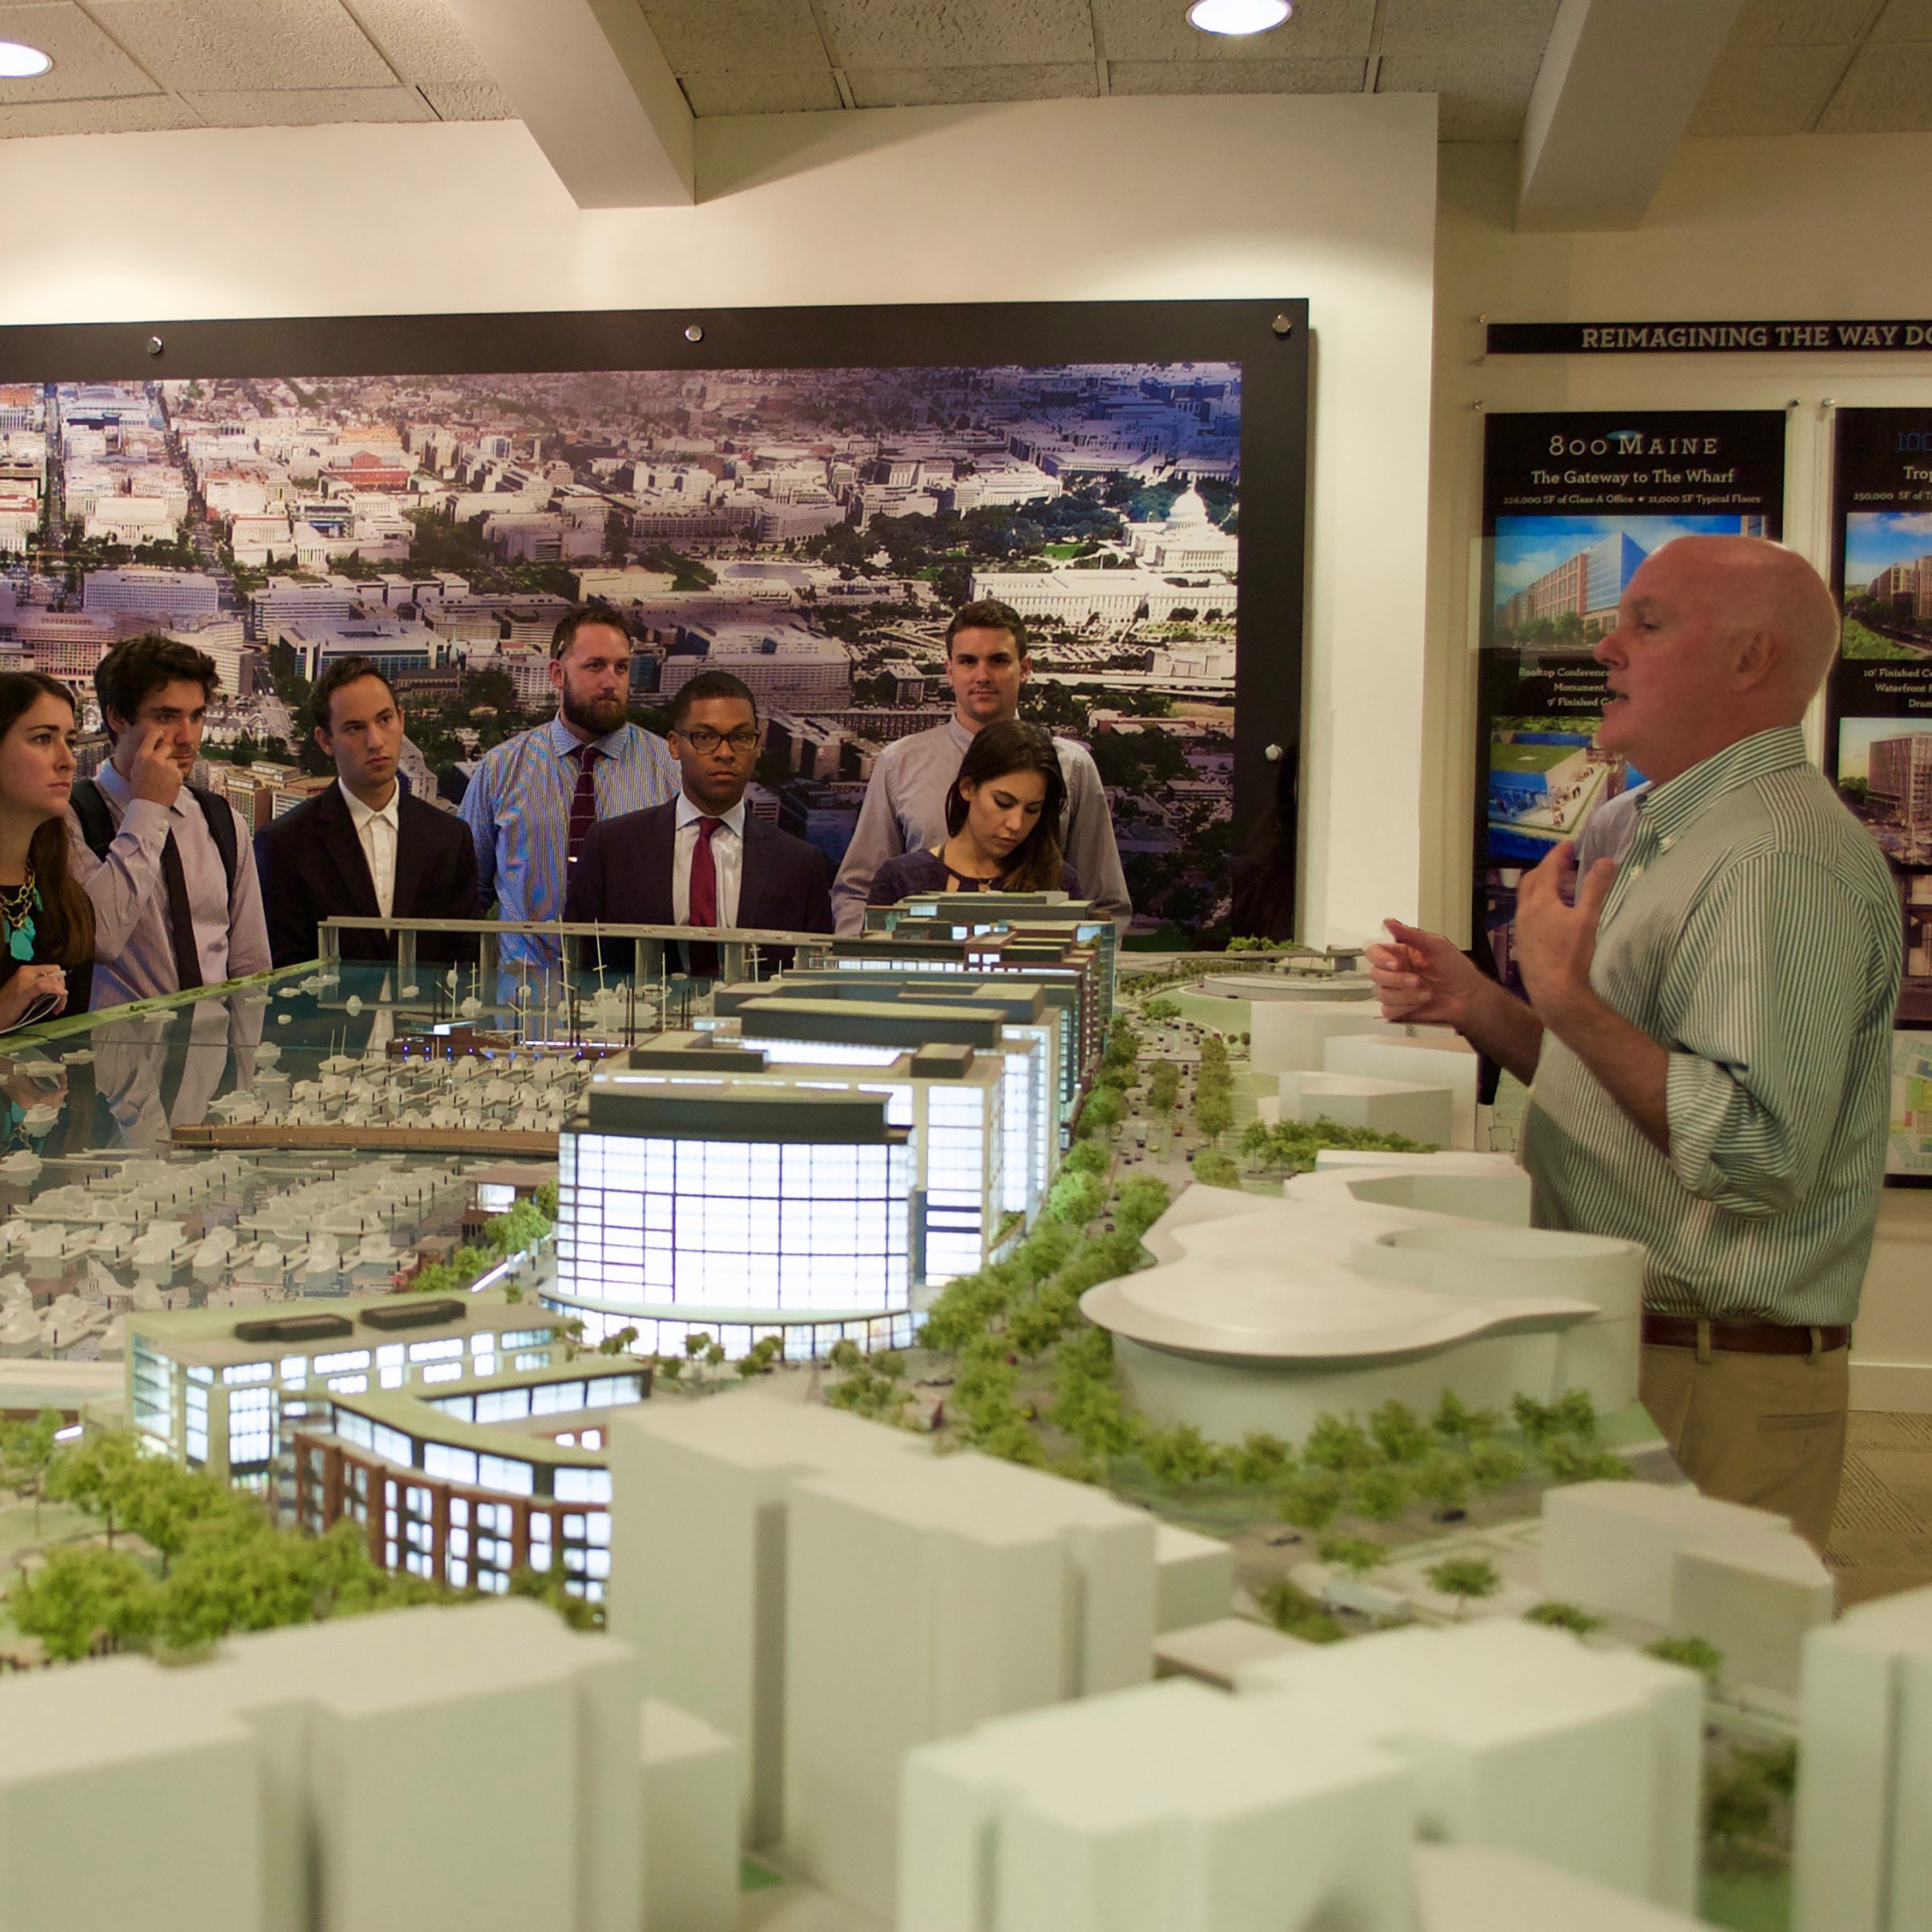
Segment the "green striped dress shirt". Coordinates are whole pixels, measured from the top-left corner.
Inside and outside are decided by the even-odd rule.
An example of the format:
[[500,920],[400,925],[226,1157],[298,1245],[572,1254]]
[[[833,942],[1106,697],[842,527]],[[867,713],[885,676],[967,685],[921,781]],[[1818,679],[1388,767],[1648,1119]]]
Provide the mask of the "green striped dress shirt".
[[1891,1034],[1902,965],[1902,919],[1897,891],[1877,848],[1806,758],[1801,732],[1791,726],[1752,735],[1633,799],[1632,832],[1601,920],[1591,977],[1600,997],[1668,1050],[1669,1155],[1654,1148],[1578,1059],[1552,1032],[1545,1034],[1523,1140],[1538,1226],[1632,1239],[1647,1248],[1646,1303],[1667,1313],[1803,1324],[1848,1323],[1856,1314],[1875,1225],[1888,1139]]

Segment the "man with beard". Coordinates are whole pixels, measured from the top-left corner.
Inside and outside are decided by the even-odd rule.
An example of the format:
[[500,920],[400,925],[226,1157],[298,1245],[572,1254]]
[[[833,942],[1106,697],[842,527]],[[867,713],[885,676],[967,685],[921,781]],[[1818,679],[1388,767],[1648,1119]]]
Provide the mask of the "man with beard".
[[[663,740],[626,721],[632,642],[621,617],[611,606],[592,603],[568,611],[553,632],[550,676],[559,699],[558,715],[547,724],[510,738],[485,754],[465,795],[461,813],[476,844],[479,892],[485,901],[494,894],[497,916],[506,922],[551,920],[563,914],[570,873],[591,826],[600,819],[643,810],[674,798],[679,791],[679,767]],[[501,943],[501,962],[547,970],[560,964],[558,943],[545,936],[505,934]]]

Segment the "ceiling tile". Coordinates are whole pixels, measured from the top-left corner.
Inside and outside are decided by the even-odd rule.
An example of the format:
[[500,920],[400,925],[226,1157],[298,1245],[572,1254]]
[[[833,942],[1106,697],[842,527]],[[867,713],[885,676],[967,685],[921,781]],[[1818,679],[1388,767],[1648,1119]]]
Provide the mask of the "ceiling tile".
[[410,82],[460,83],[472,87],[494,83],[443,0],[343,0],[348,11],[401,78]]
[[27,105],[64,100],[157,93],[157,84],[76,6],[63,0],[59,3],[18,6],[0,11],[6,36],[36,47],[53,59],[54,65],[47,74],[26,80],[0,80],[0,103]]
[[1517,138],[1541,62],[1542,47],[1492,44],[1446,48],[1430,54],[1392,54],[1383,56],[1377,79],[1378,93],[1436,93],[1440,97],[1439,136],[1445,141],[1498,141]]
[[850,68],[845,72],[857,106],[862,107],[926,105],[1092,97],[1099,92],[1095,64],[1090,60],[1079,63],[1013,64],[949,68]]
[[1932,44],[1893,43],[1880,47],[1869,46],[1860,51],[1817,126],[1823,134],[1912,132],[1932,130]]
[[1873,41],[1932,40],[1932,0],[1893,0],[1876,26],[1871,37]]
[[828,56],[807,0],[643,0],[642,10],[669,64],[678,74],[700,73],[712,76],[734,71],[778,74],[828,66]]
[[1732,45],[1722,55],[1685,131],[1692,137],[1786,134],[1802,132],[1843,66],[1843,49],[1829,47]]
[[7,103],[0,105],[0,138],[87,134],[165,130],[204,125],[199,117],[184,103],[167,94],[154,93],[144,97],[97,100]]
[[1088,0],[818,0],[835,61],[844,66],[947,68],[1094,60],[1094,47]]
[[355,89],[394,85],[395,76],[342,6],[311,0],[92,0],[92,10],[105,28],[164,85],[182,93],[254,91],[274,89]]
[[354,122],[428,121],[436,118],[426,101],[414,89],[392,85],[386,88],[331,89],[280,89],[203,91],[188,93],[184,97],[210,126],[232,127],[274,126],[316,126]]
[[1731,35],[1732,44],[1847,44],[1859,39],[1872,0],[1745,0]]
[[844,105],[828,65],[821,64],[817,70],[789,73],[684,74],[679,79],[694,114],[701,118],[837,109]]
[[1092,0],[1093,16],[1109,61],[1172,61],[1176,60],[1290,62],[1318,56],[1366,56],[1373,38],[1377,0],[1298,0],[1293,16],[1284,25],[1258,35],[1233,37],[1204,34],[1187,24],[1184,0]]
[[447,121],[477,121],[518,118],[514,107],[494,82],[471,83],[452,81],[419,80],[415,87],[426,98],[439,118]]
[[1168,61],[1110,61],[1109,85],[1113,93],[1123,95],[1271,93],[1290,94],[1360,93],[1366,80],[1366,61],[1364,58],[1320,57],[1299,60],[1250,60],[1237,62]]
[[1384,53],[1448,49],[1472,42],[1534,43],[1539,51],[1545,46],[1562,0],[1387,0],[1381,44]]

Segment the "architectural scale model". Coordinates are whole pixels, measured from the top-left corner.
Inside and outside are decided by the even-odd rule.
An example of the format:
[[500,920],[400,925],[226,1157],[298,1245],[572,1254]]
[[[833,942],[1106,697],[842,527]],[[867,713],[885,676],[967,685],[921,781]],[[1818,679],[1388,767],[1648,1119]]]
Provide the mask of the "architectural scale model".
[[[237,1637],[167,1667],[133,1656],[0,1677],[0,1926],[439,1932],[542,1925],[713,1932],[795,1913],[825,1932],[1681,1932],[1695,1908],[1708,1722],[1801,1744],[1795,1932],[1905,1932],[1925,1917],[1913,1674],[1932,1649],[1932,1591],[1831,1619],[1829,1578],[1784,1521],[1652,1480],[1577,1481],[1514,1517],[1447,1511],[1422,1544],[1274,1532],[1265,1572],[1347,1642],[1311,1645],[1272,1624],[1254,1558],[1098,1487],[972,1447],[971,1377],[1008,1373],[1006,1342],[943,1358],[918,1346],[922,1320],[1040,1254],[1128,1245],[1063,1315],[1080,1348],[1109,1331],[1121,1412],[1167,1442],[1291,1451],[1323,1422],[1575,1404],[1614,1419],[1634,1396],[1638,1251],[1530,1229],[1521,1171],[1487,1152],[1467,1055],[1373,1019],[1343,975],[1228,963],[1256,1051],[1231,1080],[1245,1150],[1353,1108],[1369,1133],[1447,1125],[1455,1152],[1330,1151],[1279,1188],[1237,1172],[1207,1121],[1211,1013],[1237,1003],[1184,967],[1113,979],[1112,939],[1069,908],[911,905],[776,977],[677,997],[639,1028],[634,997],[518,1000],[443,1019],[365,1007],[322,975],[307,997],[359,1031],[258,1064],[217,1125],[435,1132],[555,1137],[555,1230],[411,1295],[549,1171],[352,1147],[47,1152],[8,1170],[0,1307],[31,1362],[75,1327],[122,1323],[130,1425],[153,1451],[259,1494],[283,1522],[343,1538],[417,1587],[475,1599]],[[1118,1072],[1116,1006],[1195,1089],[1193,1126]],[[828,1406],[911,1349],[919,1382],[877,1422]],[[606,1629],[574,1635],[518,1592],[539,1587]],[[769,1908],[737,1890],[741,1854],[782,1876]],[[1084,1113],[1125,1078],[1132,1108]],[[1662,1639],[1709,1674],[1643,1652]]]

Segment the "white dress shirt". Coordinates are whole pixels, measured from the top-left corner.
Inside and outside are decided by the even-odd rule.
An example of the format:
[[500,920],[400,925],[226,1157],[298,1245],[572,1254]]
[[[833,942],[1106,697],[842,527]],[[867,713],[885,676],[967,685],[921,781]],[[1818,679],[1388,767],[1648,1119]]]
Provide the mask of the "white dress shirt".
[[393,782],[389,802],[379,810],[367,806],[339,778],[338,784],[349,810],[369,869],[380,914],[386,918],[393,914],[396,854],[398,837],[400,783]]
[[690,924],[690,894],[692,861],[700,834],[697,828],[700,819],[716,815],[720,822],[712,836],[711,848],[716,881],[719,925],[728,927],[737,925],[742,873],[743,840],[746,809],[743,799],[729,811],[720,815],[707,814],[680,791],[676,803],[672,891],[675,923]]

